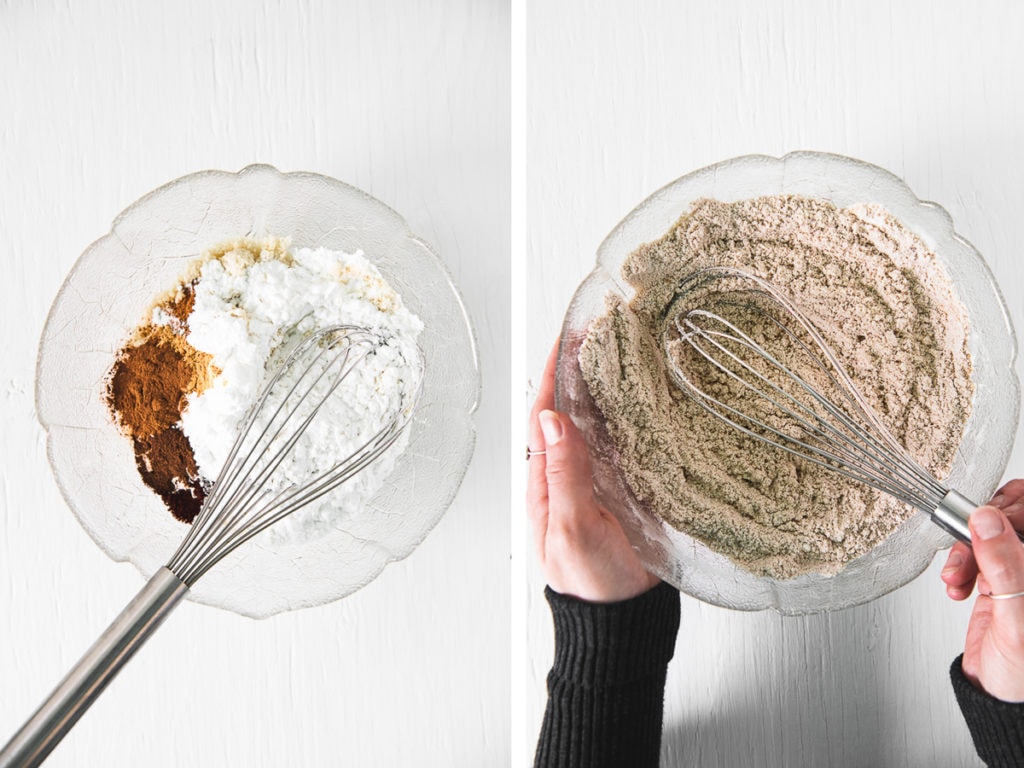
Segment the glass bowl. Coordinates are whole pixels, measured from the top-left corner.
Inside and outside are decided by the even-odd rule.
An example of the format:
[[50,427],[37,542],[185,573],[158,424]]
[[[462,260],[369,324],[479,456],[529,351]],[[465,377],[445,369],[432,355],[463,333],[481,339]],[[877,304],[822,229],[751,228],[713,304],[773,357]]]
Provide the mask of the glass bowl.
[[974,500],[987,501],[1005,470],[1016,431],[1020,387],[1014,369],[1016,343],[1008,312],[993,276],[979,253],[954,231],[949,213],[934,203],[919,200],[900,178],[874,165],[832,154],[796,151],[783,157],[743,156],[690,173],[659,190],[629,213],[599,246],[596,267],[575,292],[563,324],[556,379],[556,407],[570,414],[587,439],[595,466],[595,485],[599,500],[618,517],[646,565],[661,578],[693,597],[719,606],[743,610],[775,609],[789,615],[836,609],[867,602],[910,581],[925,569],[938,549],[949,546],[953,540],[920,512],[912,516],[882,543],[832,576],[809,574],[785,581],[757,576],[655,517],[633,496],[618,468],[616,451],[580,372],[577,354],[591,321],[605,313],[605,296],[611,291],[630,301],[635,293],[620,275],[623,262],[638,246],[661,238],[695,200],[706,197],[728,202],[773,194],[793,194],[828,200],[842,208],[858,203],[878,203],[918,235],[936,253],[949,275],[970,319],[969,350],[972,356],[975,393],[972,412],[946,483]]
[[189,529],[174,518],[139,477],[130,440],[119,432],[105,404],[107,377],[116,354],[157,297],[174,287],[190,262],[209,246],[240,237],[288,236],[295,247],[325,247],[350,253],[360,248],[426,327],[418,338],[426,360],[424,386],[413,419],[409,443],[386,482],[361,513],[313,541],[270,548],[258,539],[241,546],[204,576],[189,593],[192,599],[254,617],[327,602],[351,593],[373,579],[388,562],[406,557],[438,521],[457,491],[473,451],[476,433],[472,419],[480,387],[474,336],[463,302],[440,260],[395,211],[360,190],[314,173],[282,173],[267,165],[252,165],[238,172],[204,171],[179,178],[141,198],[115,218],[110,232],[91,245],[79,259],[54,300],[40,341],[36,386],[37,414],[47,433],[48,455],[60,490],[75,515],[99,546],[115,560],[131,562],[147,577],[167,561]]

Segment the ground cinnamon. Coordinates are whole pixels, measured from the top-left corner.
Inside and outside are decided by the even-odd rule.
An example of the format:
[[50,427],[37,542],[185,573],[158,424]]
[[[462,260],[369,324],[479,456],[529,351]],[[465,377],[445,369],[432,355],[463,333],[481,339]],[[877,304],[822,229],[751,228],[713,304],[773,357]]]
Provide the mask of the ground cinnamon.
[[139,472],[145,483],[159,494],[175,517],[190,523],[200,509],[205,493],[188,440],[178,426],[190,393],[201,393],[208,385],[214,373],[210,356],[193,348],[186,340],[187,320],[194,298],[191,286],[186,286],[157,306],[175,321],[165,325],[148,324],[142,327],[133,339],[120,350],[113,366],[107,390],[107,401],[121,429],[132,438]]

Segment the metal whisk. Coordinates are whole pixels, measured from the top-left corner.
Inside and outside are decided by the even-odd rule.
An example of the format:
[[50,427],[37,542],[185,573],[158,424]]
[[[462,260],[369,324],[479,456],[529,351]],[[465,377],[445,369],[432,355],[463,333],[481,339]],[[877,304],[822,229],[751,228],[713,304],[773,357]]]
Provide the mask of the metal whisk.
[[[271,377],[245,418],[224,466],[193,525],[166,566],[160,568],[0,753],[0,768],[25,768],[39,765],[128,660],[204,573],[243,543],[296,510],[332,491],[374,461],[394,443],[409,423],[419,392],[420,375],[403,383],[397,397],[383,399],[378,427],[350,456],[339,456],[336,463],[298,483],[282,483],[274,474],[347,377],[388,342],[381,335],[356,326],[336,326],[317,331],[298,342]],[[421,369],[424,361],[417,349],[417,359],[409,362]]]
[[[886,493],[931,515],[932,521],[963,542],[971,542],[967,519],[977,504],[939,482],[910,455],[872,409],[812,322],[773,284],[736,268],[714,267],[696,271],[681,283],[666,315],[663,344],[669,374],[682,391],[712,415],[752,437]],[[774,345],[775,355],[764,347]]]

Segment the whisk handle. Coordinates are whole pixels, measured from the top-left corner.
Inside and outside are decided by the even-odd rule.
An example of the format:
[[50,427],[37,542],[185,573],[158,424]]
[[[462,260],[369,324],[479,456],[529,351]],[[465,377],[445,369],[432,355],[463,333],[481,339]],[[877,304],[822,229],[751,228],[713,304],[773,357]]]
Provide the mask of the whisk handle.
[[949,490],[932,513],[932,520],[949,533],[961,541],[970,544],[971,537],[968,525],[968,519],[970,515],[978,505],[973,502],[955,490]]
[[0,752],[0,768],[33,768],[41,763],[95,700],[119,670],[159,625],[189,588],[164,566],[157,572],[85,654],[45,701]]
[[[968,499],[954,490],[950,490],[932,513],[932,518],[934,522],[961,541],[971,544],[971,537],[968,525],[968,518],[978,505]],[[1018,537],[1024,544],[1024,532],[1018,532]]]

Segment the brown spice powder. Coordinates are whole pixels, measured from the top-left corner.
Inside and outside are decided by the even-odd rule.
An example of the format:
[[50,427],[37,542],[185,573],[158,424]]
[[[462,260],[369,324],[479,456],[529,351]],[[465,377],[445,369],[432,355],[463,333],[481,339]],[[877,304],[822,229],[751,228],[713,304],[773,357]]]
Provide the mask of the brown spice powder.
[[138,467],[144,482],[159,494],[175,517],[190,523],[200,509],[205,494],[188,440],[178,427],[189,393],[202,393],[216,373],[211,364],[211,356],[193,349],[186,340],[187,321],[194,299],[191,286],[186,285],[159,305],[175,322],[169,325],[146,325],[139,329],[135,338],[121,349],[115,361],[107,390],[107,401],[121,429],[132,439]]
[[228,271],[238,273],[253,262],[273,259],[289,265],[292,261],[287,240],[273,237],[258,242],[245,237],[220,243],[206,251],[202,258],[191,263],[181,281],[172,291],[157,300],[149,315],[157,308],[165,314],[166,324],[145,323],[118,353],[108,381],[107,401],[113,415],[123,432],[132,439],[137,466],[144,482],[158,494],[175,518],[190,523],[199,512],[206,493],[206,481],[200,477],[192,447],[180,427],[180,419],[189,395],[202,393],[220,372],[212,364],[212,357],[195,349],[187,341],[189,319],[195,304],[195,286],[203,264],[210,260],[220,260]]
[[641,247],[627,258],[622,273],[637,291],[631,303],[610,295],[606,314],[593,322],[579,354],[581,370],[617,450],[620,468],[632,492],[652,513],[759,575],[783,579],[810,572],[833,574],[886,538],[913,510],[884,495],[746,436],[710,416],[678,391],[666,374],[660,340],[664,312],[680,279],[699,268],[717,265],[738,266],[778,285],[813,319],[863,393],[897,437],[924,466],[941,478],[948,472],[969,414],[972,396],[966,315],[937,259],[917,237],[877,205],[841,209],[826,201],[793,196],[773,196],[737,202],[698,201],[661,240]]
[[137,467],[144,482],[160,496],[174,516],[181,521],[191,523],[199,511],[206,495],[206,490],[199,477],[192,450],[187,438],[178,426],[174,425],[150,437],[134,440]]

